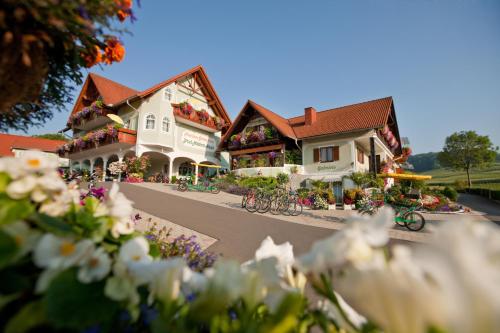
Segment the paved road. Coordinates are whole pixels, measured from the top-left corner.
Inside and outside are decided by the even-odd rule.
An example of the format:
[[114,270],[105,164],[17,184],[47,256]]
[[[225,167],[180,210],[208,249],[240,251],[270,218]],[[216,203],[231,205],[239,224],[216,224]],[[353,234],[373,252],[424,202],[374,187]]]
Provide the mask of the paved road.
[[469,194],[465,193],[461,193],[458,198],[458,202],[463,205],[467,206],[474,210],[485,214],[484,217],[496,223],[496,224],[500,224],[500,205],[498,203],[478,195]]
[[333,230],[319,227],[297,224],[275,219],[261,215],[252,214],[245,211],[226,208],[165,193],[121,182],[120,189],[129,199],[133,200],[136,208],[196,231],[218,239],[218,241],[208,249],[227,258],[235,259],[241,262],[245,261],[253,257],[255,251],[266,236],[270,235],[276,243],[282,243],[288,241],[292,244],[296,255],[306,252],[315,240],[322,239],[332,234]]

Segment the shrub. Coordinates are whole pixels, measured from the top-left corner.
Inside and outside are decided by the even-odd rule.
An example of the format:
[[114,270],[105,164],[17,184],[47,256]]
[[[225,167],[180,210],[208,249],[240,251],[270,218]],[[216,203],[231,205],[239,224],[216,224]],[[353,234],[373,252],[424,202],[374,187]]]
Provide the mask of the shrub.
[[447,186],[442,190],[442,194],[449,199],[453,201],[456,201],[458,197],[458,194],[456,189],[452,187],[448,186]]
[[457,191],[464,191],[468,186],[467,181],[463,180],[458,180],[458,179],[454,181],[453,185]]
[[278,184],[283,185],[288,183],[289,181],[289,176],[285,173],[278,173],[277,177],[276,177]]
[[241,187],[248,188],[275,188],[278,184],[278,182],[276,178],[272,177],[266,177],[258,176],[256,177],[246,177],[242,178],[238,181],[238,185]]
[[177,183],[177,175],[176,177],[175,175],[171,177],[171,183],[173,184]]
[[328,204],[324,198],[318,193],[317,192],[314,196],[313,209],[322,210],[328,209]]

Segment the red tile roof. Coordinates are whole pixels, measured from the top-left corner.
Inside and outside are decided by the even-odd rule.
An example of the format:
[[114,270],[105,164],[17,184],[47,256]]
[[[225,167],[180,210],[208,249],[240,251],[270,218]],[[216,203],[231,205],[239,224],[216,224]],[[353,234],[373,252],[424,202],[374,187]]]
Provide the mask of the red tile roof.
[[14,156],[12,149],[29,149],[38,150],[46,152],[56,152],[57,148],[65,143],[65,141],[57,140],[53,140],[33,137],[5,134],[0,133],[0,156]]
[[250,100],[245,105],[221,141],[219,148],[220,150],[227,139],[233,132],[242,115],[249,106],[256,110],[280,132],[284,136],[294,139],[301,139],[318,136],[336,134],[366,129],[372,129],[382,127],[386,124],[393,106],[393,101],[392,97],[384,98],[317,112],[317,119],[312,125],[306,125],[304,115],[287,119],[280,116],[266,108]]
[[137,94],[138,91],[106,78],[94,73],[90,73],[89,76],[92,80],[103,99],[103,102],[108,105],[113,105],[118,103],[124,100]]
[[393,100],[391,97],[374,100],[317,112],[317,121],[311,125],[305,125],[304,116],[293,117],[288,120],[289,125],[291,126],[297,138],[303,139],[304,138],[329,134],[334,134],[366,129],[370,129],[382,127],[386,124],[392,109]]

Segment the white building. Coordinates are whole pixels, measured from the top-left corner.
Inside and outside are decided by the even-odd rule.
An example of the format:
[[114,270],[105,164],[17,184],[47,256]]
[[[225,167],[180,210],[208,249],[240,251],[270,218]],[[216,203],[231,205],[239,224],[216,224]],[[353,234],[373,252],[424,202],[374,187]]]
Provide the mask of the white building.
[[304,115],[287,119],[252,101],[248,101],[223,138],[218,150],[230,153],[232,172],[242,176],[252,176],[256,175],[275,176],[280,172],[296,175],[295,180],[302,181],[309,179],[331,182],[337,198],[341,198],[343,188],[348,188],[352,186],[345,177],[355,172],[363,171],[380,172],[381,168],[395,160],[402,152],[393,99],[388,97],[380,99],[336,108],[318,112],[312,107],[305,108]]
[[[112,161],[120,161],[128,157],[145,155],[150,157],[152,165],[146,176],[158,173],[170,176],[184,175],[196,171],[191,162],[227,166],[227,163],[216,150],[221,138],[231,123],[226,111],[202,66],[198,66],[143,91],[138,91],[92,73],[87,78],[68,120],[68,129],[73,129],[73,141],[61,147],[60,154],[70,158],[72,168],[93,170],[97,167],[105,170]],[[122,128],[116,128],[107,114],[116,114],[124,120],[125,124]]]

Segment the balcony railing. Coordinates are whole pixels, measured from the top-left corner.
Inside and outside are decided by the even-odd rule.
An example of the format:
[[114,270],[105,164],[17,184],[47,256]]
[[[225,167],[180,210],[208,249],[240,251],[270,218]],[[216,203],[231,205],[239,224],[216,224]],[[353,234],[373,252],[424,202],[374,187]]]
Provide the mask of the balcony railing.
[[188,103],[184,102],[179,104],[172,104],[174,110],[174,114],[176,121],[210,132],[216,132],[221,131],[224,127],[228,127],[223,118],[212,116],[205,110],[196,110]]
[[120,143],[128,145],[134,145],[136,142],[136,131],[123,128],[119,128],[115,126],[107,126],[98,130],[90,132],[81,137],[75,139],[58,148],[58,152],[60,156],[65,156],[90,149],[94,149],[103,146],[111,144]]

